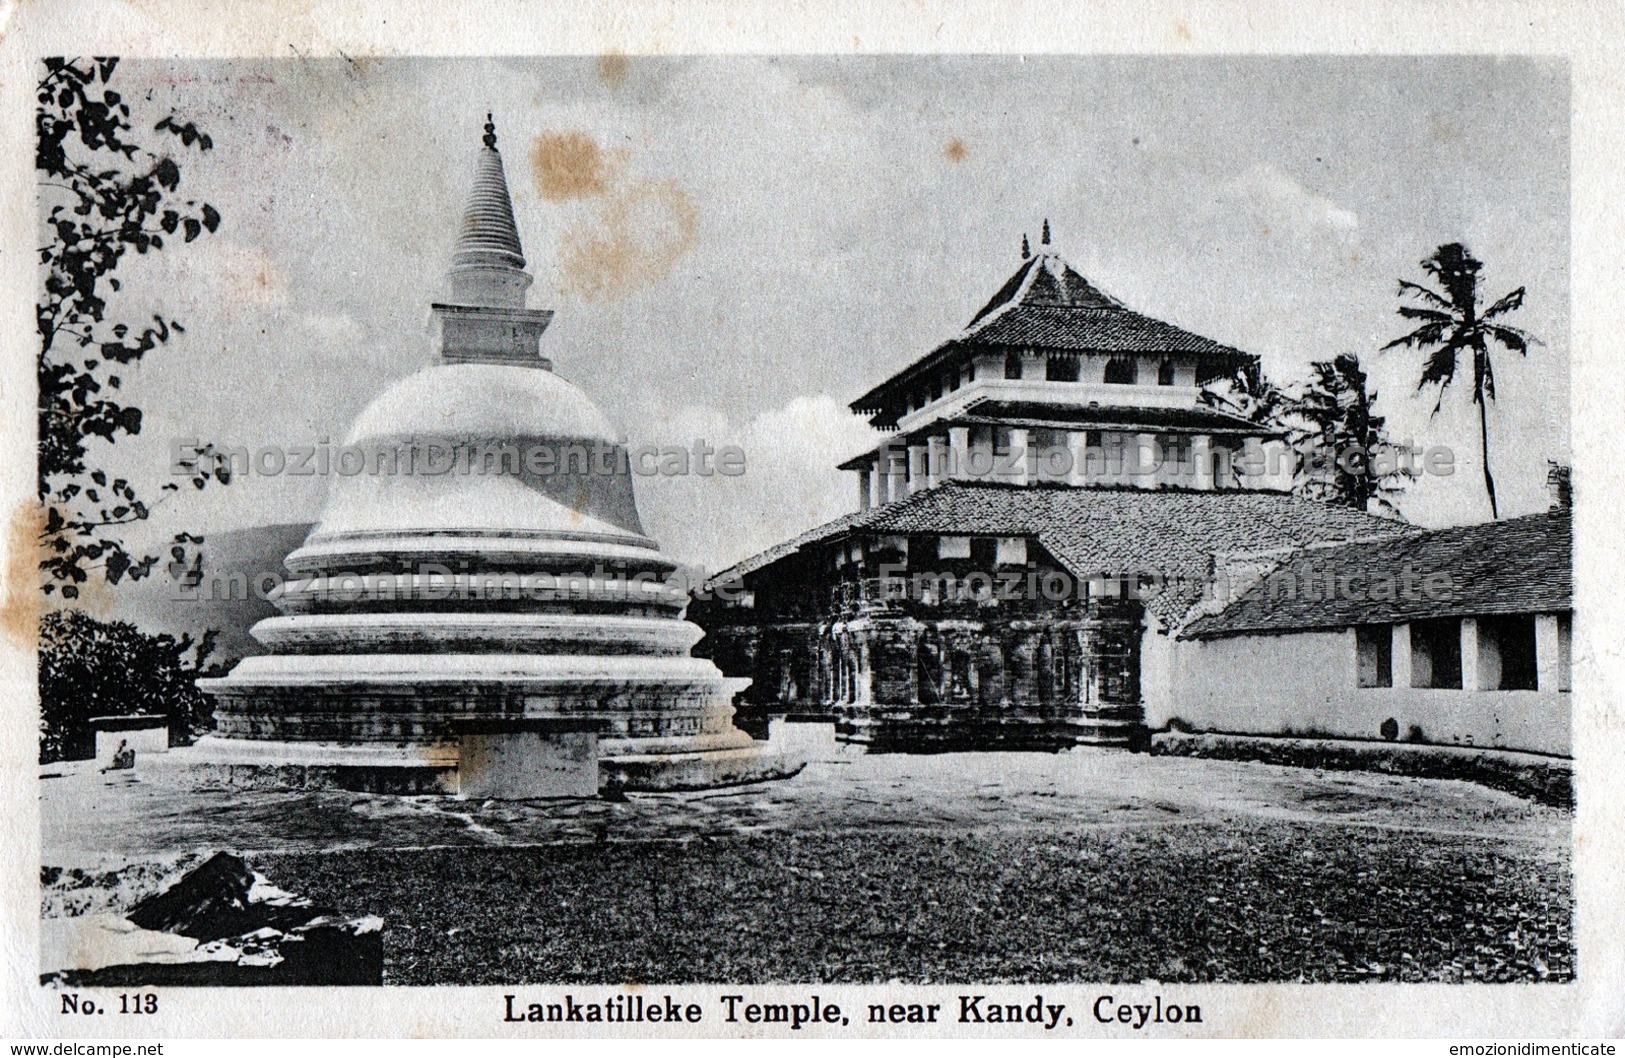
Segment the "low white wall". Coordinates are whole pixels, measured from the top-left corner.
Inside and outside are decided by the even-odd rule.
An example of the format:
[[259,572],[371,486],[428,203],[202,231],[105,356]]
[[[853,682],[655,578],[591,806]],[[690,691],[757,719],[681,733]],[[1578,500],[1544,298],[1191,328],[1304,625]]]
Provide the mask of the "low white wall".
[[1408,688],[1361,688],[1357,686],[1354,631],[1350,630],[1230,637],[1208,640],[1173,640],[1148,630],[1142,642],[1142,686],[1148,726],[1157,731],[1176,718],[1195,730],[1264,735],[1292,734],[1377,739],[1384,720],[1394,718],[1403,741],[1415,725],[1426,743],[1485,746],[1563,755],[1571,754],[1569,693],[1558,691],[1480,691]]
[[120,731],[97,731],[95,735],[95,760],[103,766],[111,763],[122,742],[136,752],[138,763],[141,754],[166,753],[169,748],[169,730],[166,720],[162,726]]

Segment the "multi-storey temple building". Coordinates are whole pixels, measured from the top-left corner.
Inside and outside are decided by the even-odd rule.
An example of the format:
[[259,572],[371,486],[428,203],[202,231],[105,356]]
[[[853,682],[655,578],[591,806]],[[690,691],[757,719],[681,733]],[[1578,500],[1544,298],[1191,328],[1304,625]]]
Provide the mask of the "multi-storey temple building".
[[966,328],[850,404],[887,435],[883,444],[840,465],[858,479],[857,511],[738,564],[711,580],[718,596],[693,607],[708,636],[701,646],[727,674],[754,680],[739,705],[741,721],[761,727],[772,714],[833,719],[844,738],[878,747],[1058,747],[1076,744],[1133,744],[1145,731],[1143,655],[1157,651],[1195,611],[1231,557],[1400,531],[1396,522],[1292,496],[1282,441],[1271,430],[1203,402],[1204,383],[1258,369],[1251,355],[1131,310],[1075,272],[1050,246],[1047,221],[1037,254],[1023,241],[1023,263]]

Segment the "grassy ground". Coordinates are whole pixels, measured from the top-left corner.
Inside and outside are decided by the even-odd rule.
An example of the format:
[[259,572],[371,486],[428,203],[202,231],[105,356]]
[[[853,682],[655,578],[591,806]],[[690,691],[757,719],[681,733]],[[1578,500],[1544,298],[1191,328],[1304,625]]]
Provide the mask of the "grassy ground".
[[1541,981],[1573,978],[1572,887],[1566,857],[1483,836],[1254,818],[1170,825],[953,833],[897,830],[703,835],[682,842],[641,840],[525,847],[385,849],[253,854],[254,865],[279,885],[352,912],[386,915],[386,981],[403,984],[696,982],[726,980],[835,982],[1054,981]]

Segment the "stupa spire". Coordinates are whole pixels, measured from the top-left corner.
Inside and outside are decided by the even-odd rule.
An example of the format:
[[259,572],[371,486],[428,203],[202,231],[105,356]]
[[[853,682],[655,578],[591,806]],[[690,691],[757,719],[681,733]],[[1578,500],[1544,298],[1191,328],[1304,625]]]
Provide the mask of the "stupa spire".
[[524,306],[524,291],[531,283],[521,245],[502,158],[495,146],[497,141],[493,117],[488,114],[483,138],[484,146],[478,154],[473,185],[465,208],[450,275],[453,299],[459,303],[514,307]]
[[448,279],[450,289],[448,301],[432,303],[435,350],[441,362],[457,364],[475,363],[549,368],[552,362],[540,355],[538,342],[552,315],[551,310],[528,309],[526,294],[534,278],[527,272],[501,155],[496,148],[497,138],[493,117],[489,112],[484,126],[483,145],[477,156],[473,185],[467,201]]

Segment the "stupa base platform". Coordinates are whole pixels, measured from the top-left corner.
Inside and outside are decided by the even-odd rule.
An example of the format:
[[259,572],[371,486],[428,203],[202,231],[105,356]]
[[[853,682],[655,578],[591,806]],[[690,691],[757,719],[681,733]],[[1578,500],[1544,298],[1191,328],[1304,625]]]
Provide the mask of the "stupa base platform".
[[630,791],[679,791],[743,785],[787,778],[797,774],[805,765],[805,759],[762,742],[759,747],[723,749],[684,754],[630,755],[606,758],[600,761],[600,789],[617,788]]
[[483,753],[478,761],[465,757],[465,747],[456,742],[403,745],[358,745],[204,737],[195,744],[154,759],[156,768],[183,771],[188,782],[203,789],[308,791],[325,790],[402,795],[439,795],[502,799],[595,796],[600,793],[684,791],[750,784],[794,776],[805,764],[804,759],[767,742],[690,751],[617,754],[600,757],[566,744],[542,758]]

